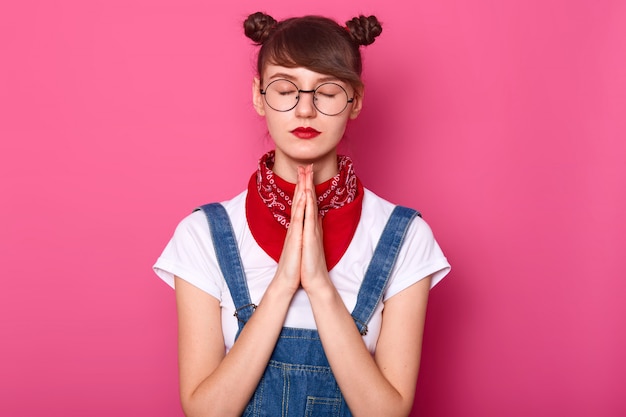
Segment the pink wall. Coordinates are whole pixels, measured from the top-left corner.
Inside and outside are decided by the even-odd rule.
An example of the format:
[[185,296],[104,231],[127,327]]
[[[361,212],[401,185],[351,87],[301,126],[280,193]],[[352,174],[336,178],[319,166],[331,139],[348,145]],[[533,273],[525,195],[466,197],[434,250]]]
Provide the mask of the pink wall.
[[[453,272],[432,293],[414,415],[429,417],[626,416],[626,333],[624,329],[626,281],[626,163],[626,5],[623,1],[571,0],[388,2],[370,0],[299,2],[267,1],[264,9],[279,18],[307,13],[327,14],[345,20],[360,12],[378,14],[385,24],[384,34],[365,52],[367,92],[364,112],[351,128],[346,147],[366,185],[386,198],[421,209],[453,264]],[[254,49],[241,33],[240,22],[259,2],[225,2],[215,11],[206,0],[24,1],[0,5],[0,246],[4,283],[0,296],[0,416],[180,416],[177,393],[175,308],[173,292],[152,274],[151,266],[179,220],[197,204],[228,198],[240,190],[268,142],[249,102]]]

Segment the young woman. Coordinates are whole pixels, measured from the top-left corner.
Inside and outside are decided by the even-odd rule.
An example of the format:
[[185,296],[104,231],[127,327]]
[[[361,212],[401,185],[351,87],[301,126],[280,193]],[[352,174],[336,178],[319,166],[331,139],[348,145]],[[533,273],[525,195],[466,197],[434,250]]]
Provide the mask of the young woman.
[[179,323],[180,396],[186,416],[408,416],[412,407],[429,289],[445,276],[450,267],[426,223],[413,210],[391,204],[362,186],[348,157],[336,153],[349,120],[358,117],[363,101],[360,46],[371,44],[383,29],[375,17],[360,16],[341,26],[328,18],[309,16],[278,21],[263,13],[254,13],[244,23],[245,34],[260,46],[257,76],[253,80],[252,101],[257,113],[265,119],[275,148],[263,156],[245,191],[228,201],[204,206],[183,219],[154,267],[158,275],[175,288]]

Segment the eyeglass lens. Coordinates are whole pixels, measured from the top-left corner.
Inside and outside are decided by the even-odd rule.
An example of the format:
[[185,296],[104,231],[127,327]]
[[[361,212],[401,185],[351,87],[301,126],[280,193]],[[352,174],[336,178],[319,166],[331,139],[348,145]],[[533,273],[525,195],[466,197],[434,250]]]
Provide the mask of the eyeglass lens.
[[267,104],[276,111],[285,112],[295,108],[302,94],[313,93],[313,103],[317,110],[322,113],[328,115],[336,115],[342,112],[350,101],[346,90],[338,84],[330,82],[319,85],[313,92],[300,90],[294,83],[288,80],[280,79],[271,82],[263,92]]

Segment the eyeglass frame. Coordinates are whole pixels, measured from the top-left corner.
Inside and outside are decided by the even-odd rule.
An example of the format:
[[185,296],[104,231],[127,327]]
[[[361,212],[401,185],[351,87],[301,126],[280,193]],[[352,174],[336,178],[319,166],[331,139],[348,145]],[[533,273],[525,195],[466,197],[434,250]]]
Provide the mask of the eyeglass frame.
[[[344,112],[350,103],[354,102],[355,97],[350,98],[346,89],[341,85],[335,82],[330,81],[328,82],[324,82],[316,87],[312,90],[303,90],[298,87],[293,81],[287,79],[282,78],[271,81],[264,89],[260,89],[260,94],[264,96],[264,99],[266,103],[272,110],[280,112],[287,112],[292,110],[298,105],[300,98],[300,93],[306,93],[313,94],[313,104],[316,110],[322,114],[329,116],[336,116]],[[337,86],[343,90],[346,96],[347,100],[345,105],[343,109],[337,113],[331,114],[326,113],[320,110],[315,103],[315,95],[317,90],[321,87],[329,84],[333,84]],[[286,110],[279,110],[271,106],[267,100],[266,92],[269,87],[274,83],[279,81],[286,81],[290,83],[295,87],[298,94],[295,104],[290,108]]]

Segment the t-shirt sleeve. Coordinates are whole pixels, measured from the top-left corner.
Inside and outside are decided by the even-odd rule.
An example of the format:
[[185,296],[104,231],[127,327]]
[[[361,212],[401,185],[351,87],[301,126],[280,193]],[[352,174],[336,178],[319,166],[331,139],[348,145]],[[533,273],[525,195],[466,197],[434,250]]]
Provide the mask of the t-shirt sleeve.
[[415,217],[407,230],[406,236],[393,269],[389,285],[384,296],[384,301],[419,281],[432,274],[431,288],[441,281],[450,271],[450,265],[437,242],[429,225],[420,217]]
[[205,214],[201,211],[196,211],[186,217],[178,224],[172,237],[159,257],[153,267],[154,272],[169,285],[174,288],[174,277],[177,276],[220,300],[221,296],[223,279],[217,262],[208,224]]

